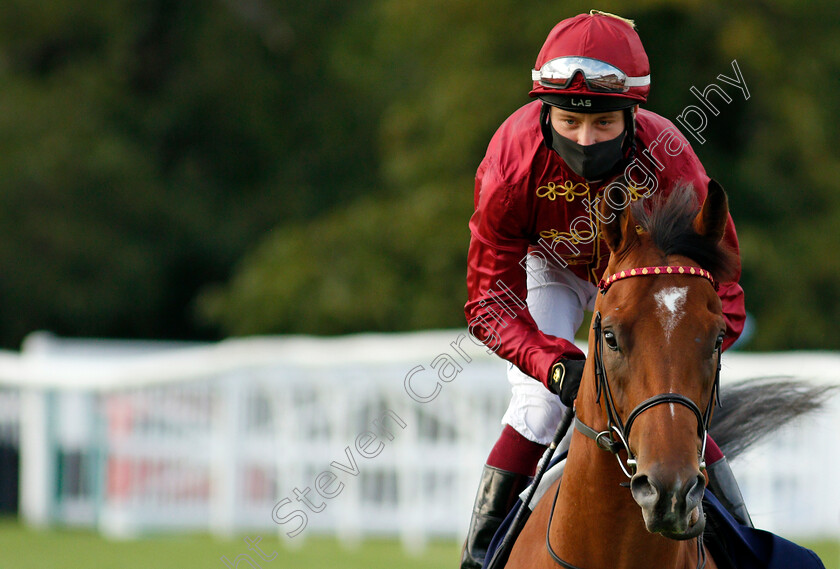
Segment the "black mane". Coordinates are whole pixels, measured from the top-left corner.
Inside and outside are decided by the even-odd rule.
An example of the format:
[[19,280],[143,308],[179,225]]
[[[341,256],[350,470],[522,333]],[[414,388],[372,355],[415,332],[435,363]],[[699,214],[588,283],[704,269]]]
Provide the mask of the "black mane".
[[732,280],[736,274],[739,263],[738,255],[722,242],[715,242],[700,235],[694,229],[693,222],[700,209],[697,196],[691,186],[677,186],[667,197],[657,194],[647,199],[635,202],[630,208],[636,222],[644,231],[649,232],[653,242],[665,256],[676,255],[688,257],[710,272],[718,283]]

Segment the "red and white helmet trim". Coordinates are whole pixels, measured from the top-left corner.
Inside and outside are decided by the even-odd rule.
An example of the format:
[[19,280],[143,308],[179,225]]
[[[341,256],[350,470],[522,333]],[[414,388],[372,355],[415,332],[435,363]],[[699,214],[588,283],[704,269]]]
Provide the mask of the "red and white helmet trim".
[[537,58],[532,75],[533,86],[530,97],[555,94],[614,97],[634,100],[637,104],[646,102],[650,87],[650,67],[646,52],[632,22],[615,16],[596,11],[561,21],[551,30]]

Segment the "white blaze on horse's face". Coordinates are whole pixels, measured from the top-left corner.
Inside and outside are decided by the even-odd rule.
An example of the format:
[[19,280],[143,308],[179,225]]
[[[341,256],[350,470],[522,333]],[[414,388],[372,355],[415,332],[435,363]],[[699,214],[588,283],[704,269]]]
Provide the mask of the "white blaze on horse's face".
[[669,341],[672,332],[681,318],[683,314],[682,310],[687,297],[688,287],[668,287],[657,292],[654,296],[659,308],[658,316],[664,330],[665,331],[666,341]]

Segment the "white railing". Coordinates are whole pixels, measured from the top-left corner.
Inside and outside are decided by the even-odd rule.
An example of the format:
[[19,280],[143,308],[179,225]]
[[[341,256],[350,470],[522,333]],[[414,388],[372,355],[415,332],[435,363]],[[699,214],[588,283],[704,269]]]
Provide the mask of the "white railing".
[[[21,514],[31,525],[84,524],[116,537],[171,530],[209,530],[222,535],[249,530],[276,531],[297,544],[314,532],[334,532],[349,542],[371,535],[399,535],[408,548],[421,548],[430,536],[461,537],[465,531],[480,469],[499,431],[508,396],[504,362],[473,343],[464,332],[455,330],[391,335],[363,335],[340,338],[257,338],[194,346],[71,341],[40,335],[27,342],[21,354],[0,354],[0,396],[0,406],[20,425]],[[791,537],[840,537],[840,489],[831,480],[840,469],[840,442],[832,435],[840,430],[840,401],[835,397],[827,413],[801,421],[755,448],[733,465],[757,525]],[[748,377],[782,374],[840,384],[840,353],[745,354],[729,353],[724,358],[724,384]]]

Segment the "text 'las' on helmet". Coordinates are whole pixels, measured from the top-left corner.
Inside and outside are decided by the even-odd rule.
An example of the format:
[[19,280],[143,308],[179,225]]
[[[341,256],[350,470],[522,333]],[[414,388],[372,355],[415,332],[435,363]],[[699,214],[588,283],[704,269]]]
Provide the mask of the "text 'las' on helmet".
[[552,29],[539,53],[532,74],[533,86],[529,96],[539,98],[548,104],[569,110],[587,112],[617,110],[646,102],[650,87],[650,66],[644,47],[632,21],[593,9],[589,14],[583,14],[561,21]]

